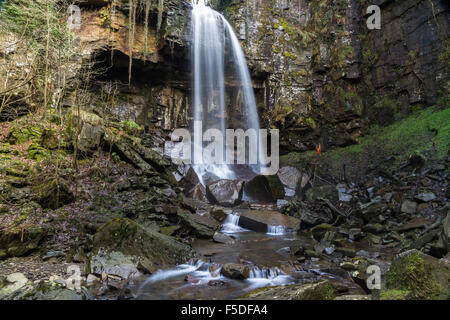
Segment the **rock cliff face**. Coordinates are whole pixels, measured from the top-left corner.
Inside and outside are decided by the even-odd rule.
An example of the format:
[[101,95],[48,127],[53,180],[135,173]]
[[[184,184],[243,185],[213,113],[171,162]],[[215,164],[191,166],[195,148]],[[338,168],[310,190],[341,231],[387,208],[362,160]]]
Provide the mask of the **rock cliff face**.
[[[264,127],[280,127],[282,152],[312,150],[320,143],[323,149],[354,144],[371,122],[386,126],[394,121],[397,115],[435,104],[440,97],[447,96],[449,87],[448,56],[449,5],[443,0],[422,1],[418,0],[398,1],[317,0],[215,0],[211,4],[231,21],[246,52],[251,71],[261,119]],[[108,97],[107,108],[114,116],[124,120],[131,119],[146,125],[155,124],[165,130],[188,125],[190,117],[190,67],[189,50],[190,2],[177,0],[149,1],[148,10],[145,1],[105,1],[87,1],[82,11],[82,27],[79,33],[82,44],[86,45],[86,56],[95,55],[98,67],[107,68],[107,72],[99,79],[96,89]],[[381,30],[368,30],[366,23],[369,16],[366,12],[371,3],[381,6]],[[127,84],[131,60],[131,86]],[[232,98],[228,106],[233,107]],[[99,104],[105,104],[104,98]]]

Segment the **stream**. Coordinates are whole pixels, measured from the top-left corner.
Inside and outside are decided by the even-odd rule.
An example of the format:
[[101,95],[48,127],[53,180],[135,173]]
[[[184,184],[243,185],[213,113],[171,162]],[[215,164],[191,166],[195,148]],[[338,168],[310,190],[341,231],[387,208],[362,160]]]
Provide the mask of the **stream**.
[[[351,287],[355,285],[348,274],[339,269],[334,275],[330,270],[332,266],[319,259],[314,259],[302,265],[290,254],[290,247],[299,244],[312,244],[312,240],[292,233],[285,233],[282,226],[270,228],[268,233],[258,233],[238,227],[239,217],[235,215],[229,215],[223,224],[221,232],[230,235],[235,239],[235,243],[231,245],[218,243],[206,240],[196,240],[192,246],[199,255],[200,259],[194,259],[173,269],[159,271],[149,277],[139,279],[131,289],[137,300],[176,299],[233,299],[238,298],[253,290],[264,287],[305,283],[321,279],[333,280]],[[249,278],[242,280],[227,278],[221,274],[222,265],[230,262],[248,265],[250,270]]]

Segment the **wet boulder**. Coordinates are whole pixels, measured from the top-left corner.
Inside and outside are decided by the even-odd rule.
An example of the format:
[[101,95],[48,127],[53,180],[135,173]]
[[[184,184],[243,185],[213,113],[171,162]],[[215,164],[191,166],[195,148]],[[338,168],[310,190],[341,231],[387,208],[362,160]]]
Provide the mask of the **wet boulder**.
[[231,263],[227,263],[222,266],[222,268],[221,273],[225,276],[229,278],[236,279],[247,279],[250,275],[250,270],[248,266],[240,264]]
[[333,300],[335,297],[334,289],[330,282],[326,281],[320,281],[318,282],[285,286],[269,287],[257,289],[246,294],[242,299],[261,300]]
[[226,207],[232,207],[237,205],[241,203],[243,194],[244,185],[244,181],[234,180],[221,180],[209,183],[206,188],[206,196],[210,203],[220,205]]
[[246,183],[244,189],[245,195],[250,199],[254,201],[263,202],[275,202],[279,199],[283,199],[285,195],[284,187],[277,175],[266,176],[262,175],[258,175]]
[[283,227],[287,231],[297,231],[300,227],[300,220],[293,217],[288,216],[275,211],[261,210],[237,210],[236,213],[240,215],[239,224],[241,227],[258,232],[262,232],[265,233],[269,231],[269,227],[272,226],[274,227],[279,226]]

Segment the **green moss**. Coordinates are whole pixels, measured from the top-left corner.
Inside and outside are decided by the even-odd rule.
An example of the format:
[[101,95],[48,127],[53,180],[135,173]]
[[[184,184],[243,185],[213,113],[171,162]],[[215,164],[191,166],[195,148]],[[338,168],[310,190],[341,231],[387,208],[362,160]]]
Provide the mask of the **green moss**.
[[142,127],[137,124],[136,122],[132,121],[123,121],[119,123],[120,128],[125,131],[129,134],[131,135],[135,135],[137,133],[142,130]]
[[435,298],[439,295],[441,290],[440,285],[436,280],[433,274],[433,266],[422,259],[418,252],[415,252],[393,262],[386,276],[386,285],[388,289],[393,289],[405,291],[410,291],[412,299],[431,299]]
[[421,153],[430,153],[432,157],[440,159],[445,158],[448,154],[450,143],[450,109],[438,111],[432,109],[428,109],[412,115],[387,127],[383,127],[375,126],[371,128],[370,134],[360,139],[360,144],[334,150],[329,152],[329,156],[336,159],[364,152],[378,145],[382,147],[386,153],[394,154],[399,152],[404,154]]
[[380,300],[407,300],[410,298],[411,294],[411,292],[406,290],[385,290],[380,293]]

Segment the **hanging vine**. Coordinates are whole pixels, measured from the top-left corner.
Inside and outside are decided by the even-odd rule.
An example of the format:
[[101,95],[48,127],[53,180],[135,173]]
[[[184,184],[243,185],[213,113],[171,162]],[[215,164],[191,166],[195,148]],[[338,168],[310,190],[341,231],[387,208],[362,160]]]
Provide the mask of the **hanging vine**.
[[[116,1],[118,0],[113,0],[111,1],[110,12],[110,17],[111,23],[115,17],[116,11]],[[111,50],[111,65],[113,65],[114,53],[114,45],[112,45]],[[110,35],[112,31],[111,32],[112,27],[111,29],[110,27]]]
[[133,53],[134,40],[136,25],[136,17],[137,3],[133,0],[129,0],[129,65],[128,76],[129,87],[131,84],[132,73]]
[[164,9],[164,0],[159,0],[158,5],[158,12],[157,29],[158,34],[162,25],[162,21]]
[[151,6],[151,0],[146,0],[145,4],[145,8],[144,27],[144,63],[146,60],[146,56],[148,52],[147,47],[148,49],[148,31],[149,17]]

